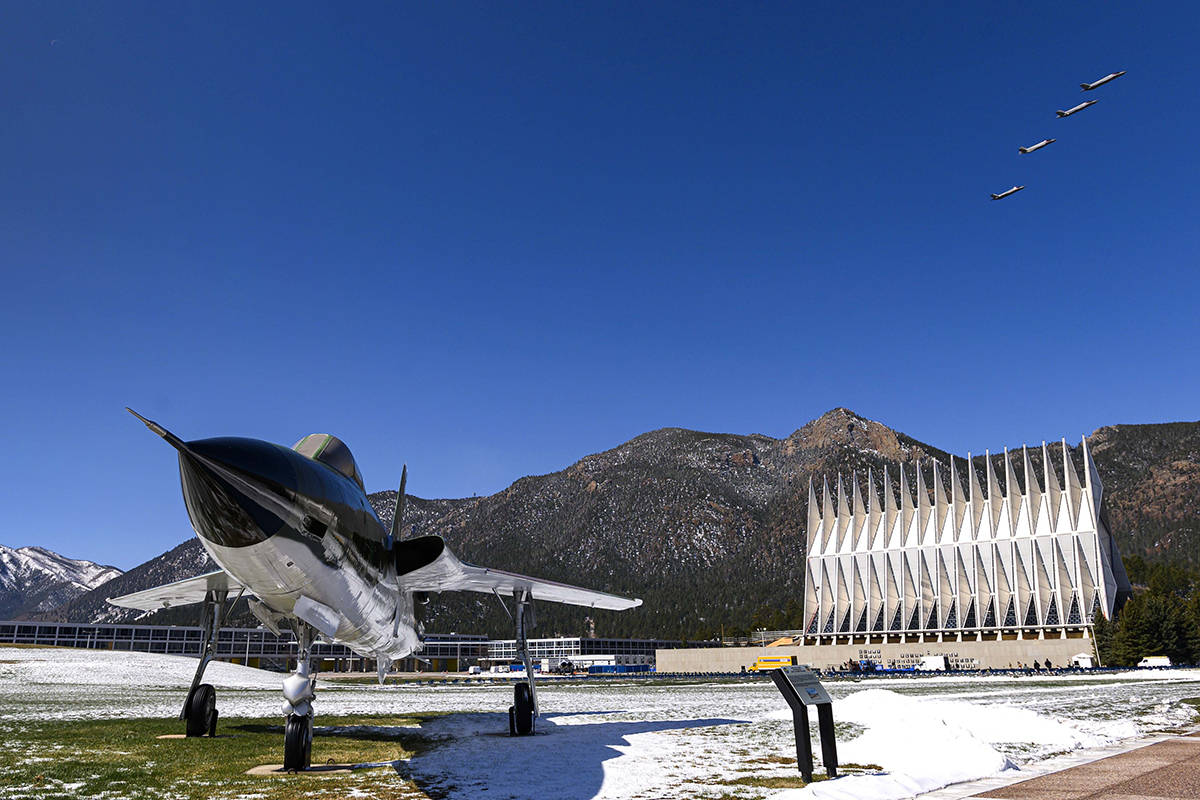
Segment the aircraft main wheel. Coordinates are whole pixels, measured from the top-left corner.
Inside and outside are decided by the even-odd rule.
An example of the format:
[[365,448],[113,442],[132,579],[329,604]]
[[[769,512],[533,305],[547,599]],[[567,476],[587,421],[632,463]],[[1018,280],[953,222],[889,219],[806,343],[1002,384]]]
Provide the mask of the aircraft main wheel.
[[514,705],[513,709],[516,734],[521,735],[527,735],[533,732],[533,701],[529,683],[521,682],[514,685]]
[[202,684],[196,687],[189,700],[186,718],[186,737],[198,737],[206,735],[215,736],[217,714],[215,704],[215,690],[213,686],[208,684]]
[[284,769],[291,771],[305,770],[310,766],[311,756],[312,718],[307,715],[290,714],[287,719],[285,733]]

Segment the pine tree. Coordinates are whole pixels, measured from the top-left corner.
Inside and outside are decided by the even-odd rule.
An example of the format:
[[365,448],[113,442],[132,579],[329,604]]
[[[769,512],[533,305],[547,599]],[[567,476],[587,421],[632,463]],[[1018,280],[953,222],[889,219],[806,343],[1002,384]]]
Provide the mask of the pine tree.
[[1093,628],[1093,633],[1097,655],[1101,666],[1113,666],[1112,642],[1114,631],[1114,623],[1110,621],[1099,612],[1094,619]]
[[1134,666],[1144,657],[1154,655],[1166,655],[1175,663],[1185,663],[1192,660],[1192,639],[1189,635],[1189,620],[1185,605],[1174,595],[1148,591],[1137,594],[1127,602],[1117,619],[1111,647],[1111,656],[1114,666]]

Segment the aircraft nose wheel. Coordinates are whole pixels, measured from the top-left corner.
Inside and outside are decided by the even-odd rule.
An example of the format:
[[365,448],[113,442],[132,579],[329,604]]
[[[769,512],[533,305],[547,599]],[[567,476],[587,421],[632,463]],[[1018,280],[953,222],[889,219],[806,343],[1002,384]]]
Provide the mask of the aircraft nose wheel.
[[287,718],[285,734],[284,769],[288,771],[298,771],[307,769],[310,765],[311,757],[312,725],[312,717],[307,715],[290,714]]
[[213,686],[208,684],[200,684],[192,693],[187,705],[186,719],[186,737],[198,737],[206,735],[215,738],[218,713],[215,706],[215,690]]

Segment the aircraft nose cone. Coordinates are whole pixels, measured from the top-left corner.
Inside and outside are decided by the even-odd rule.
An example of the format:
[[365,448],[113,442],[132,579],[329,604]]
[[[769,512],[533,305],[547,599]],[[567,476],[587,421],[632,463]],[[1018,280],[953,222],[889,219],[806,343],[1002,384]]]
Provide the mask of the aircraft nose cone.
[[277,492],[291,483],[285,458],[269,443],[246,439],[221,438],[190,442],[180,456],[181,478],[186,505],[197,534],[212,543],[226,547],[245,547],[264,541],[282,529],[284,522],[271,508],[277,508]]
[[295,482],[295,474],[287,459],[278,446],[260,440],[232,437],[220,437],[187,442],[188,451],[202,461],[210,462],[210,466],[223,467],[232,470],[242,477],[268,485],[279,487],[291,487]]

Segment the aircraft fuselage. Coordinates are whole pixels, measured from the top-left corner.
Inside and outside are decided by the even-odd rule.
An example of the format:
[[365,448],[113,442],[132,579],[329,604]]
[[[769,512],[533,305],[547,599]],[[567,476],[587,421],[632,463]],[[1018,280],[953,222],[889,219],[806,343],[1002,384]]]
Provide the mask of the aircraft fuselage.
[[297,614],[296,603],[305,597],[337,613],[334,637],[357,652],[377,657],[400,658],[420,647],[411,593],[399,590],[387,534],[358,483],[329,466],[280,445],[252,439],[224,437],[190,442],[179,453],[182,488],[192,526],[215,562],[273,610],[286,615]]

